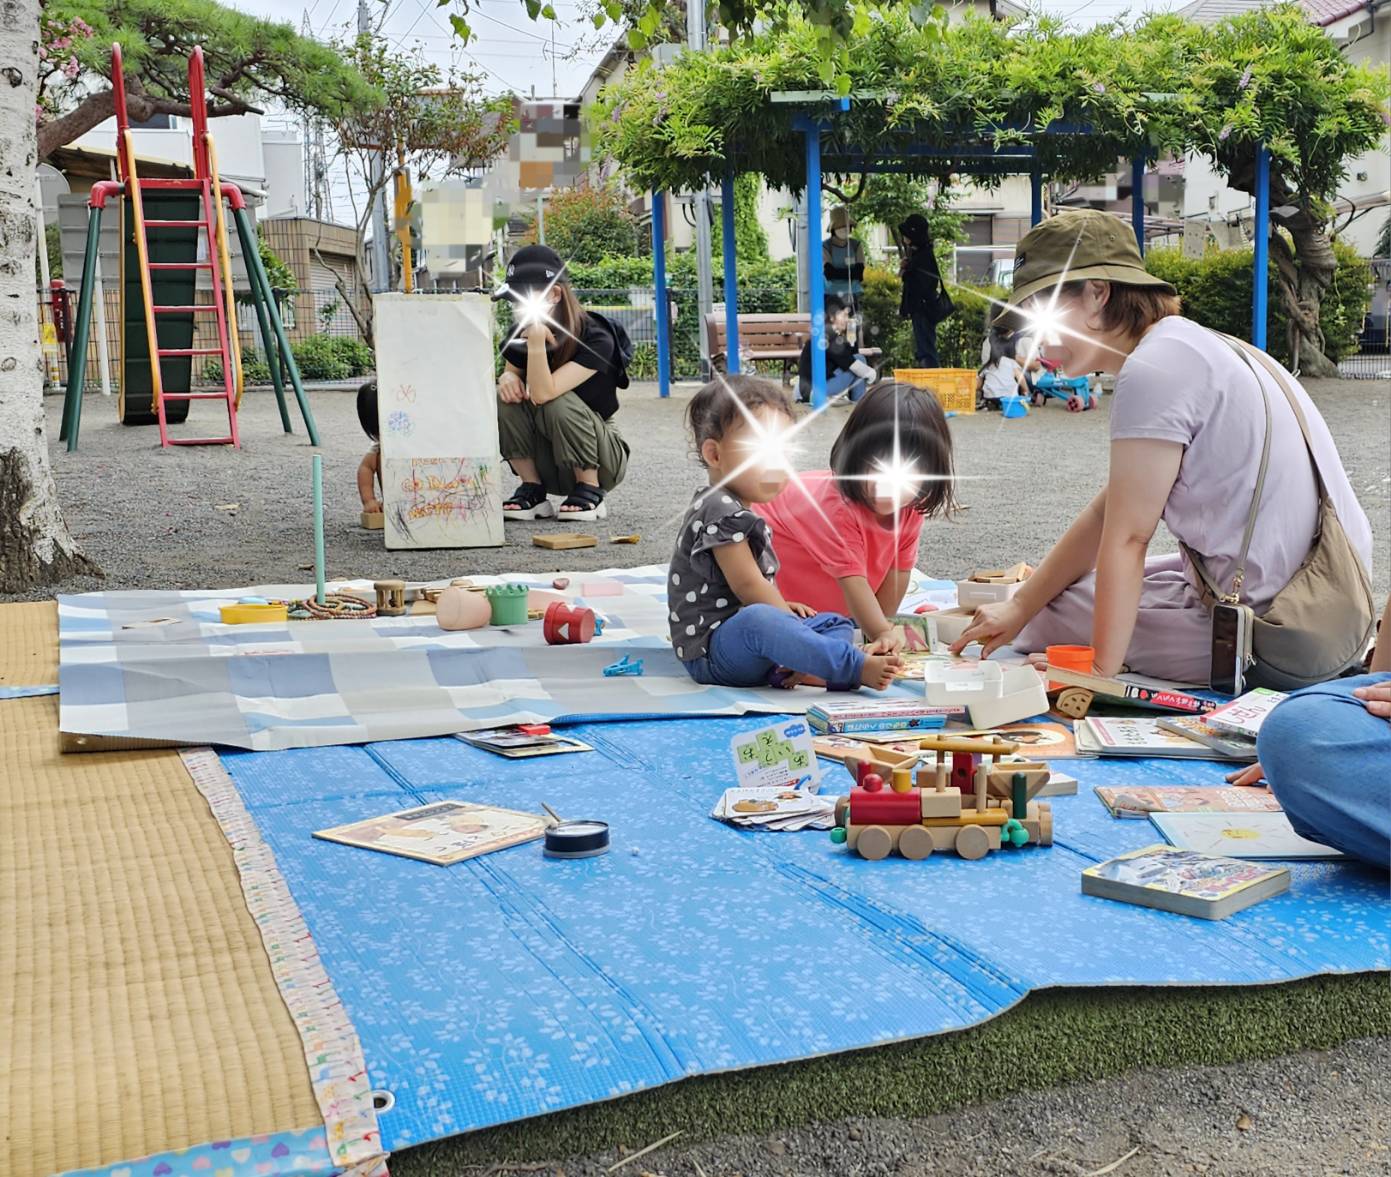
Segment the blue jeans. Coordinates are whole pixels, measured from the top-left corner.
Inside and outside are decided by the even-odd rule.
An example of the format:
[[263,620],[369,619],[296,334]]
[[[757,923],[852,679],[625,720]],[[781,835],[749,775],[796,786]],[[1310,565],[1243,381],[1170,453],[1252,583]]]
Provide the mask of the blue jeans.
[[850,619],[834,613],[822,613],[804,619],[771,605],[759,603],[743,607],[710,634],[706,656],[684,662],[693,679],[701,684],[740,687],[767,686],[773,670],[784,668],[822,678],[832,690],[858,690],[865,654],[850,642],[854,627]]
[[1386,869],[1391,869],[1391,721],[1371,714],[1352,692],[1356,687],[1391,681],[1391,674],[1383,673],[1333,680],[1296,692],[1278,706],[1261,725],[1257,748],[1266,778],[1295,830],[1301,835]]
[[[844,369],[827,376],[826,391],[828,399],[836,396],[849,389],[848,399],[852,402],[856,402],[862,397],[867,387],[866,379],[856,377],[852,370]],[[857,353],[854,359],[859,362],[864,362],[864,357]]]

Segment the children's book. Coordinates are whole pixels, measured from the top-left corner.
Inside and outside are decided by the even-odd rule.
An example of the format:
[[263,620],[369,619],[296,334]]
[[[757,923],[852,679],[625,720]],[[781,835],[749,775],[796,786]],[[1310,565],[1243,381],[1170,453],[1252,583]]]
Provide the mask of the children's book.
[[739,788],[748,788],[806,790],[814,794],[819,788],[820,770],[808,724],[799,716],[758,729],[736,734],[730,742]]
[[1170,845],[1205,854],[1224,854],[1232,858],[1286,860],[1332,860],[1346,857],[1341,852],[1297,835],[1284,812],[1216,813],[1152,813],[1149,818]]
[[725,790],[711,813],[712,817],[733,825],[771,830],[792,831],[810,828],[829,829],[834,825],[835,799],[798,789],[731,788]]
[[449,865],[493,851],[541,838],[550,821],[545,816],[466,802],[442,801],[313,833],[314,837],[351,846],[398,855],[440,865]]
[[517,726],[491,728],[456,734],[457,738],[472,745],[508,758],[527,758],[565,753],[593,751],[592,746],[575,739],[552,732],[528,732]]
[[1166,716],[1158,719],[1157,723],[1160,728],[1198,742],[1210,748],[1222,758],[1240,762],[1254,762],[1257,758],[1255,741],[1242,736],[1220,731],[1206,722],[1207,717],[1187,716]]
[[1080,889],[1086,894],[1207,919],[1222,919],[1288,889],[1291,880],[1287,870],[1155,844],[1083,870]]
[[936,707],[909,700],[862,701],[856,700],[832,700],[818,703],[807,709],[807,720],[817,734],[832,733],[842,734],[864,731],[903,730],[939,730],[944,727],[948,718],[966,714],[963,706]]
[[1113,817],[1145,819],[1152,813],[1197,812],[1230,813],[1281,812],[1281,807],[1272,793],[1265,789],[1244,787],[1096,786],[1094,791]]
[[1160,728],[1156,719],[1100,717],[1089,716],[1076,723],[1073,734],[1079,756],[1117,756],[1210,759],[1218,759],[1210,748],[1194,740]]
[[1175,685],[1165,684],[1161,680],[1145,679],[1133,675],[1130,680],[1094,675],[1049,664],[1046,671],[1048,680],[1067,686],[1084,687],[1104,702],[1162,711],[1192,714],[1203,714],[1212,711],[1218,706],[1216,702],[1188,694]]
[[1210,725],[1220,731],[1237,734],[1254,740],[1267,715],[1286,697],[1285,693],[1265,688],[1257,688],[1214,710],[1206,718]]

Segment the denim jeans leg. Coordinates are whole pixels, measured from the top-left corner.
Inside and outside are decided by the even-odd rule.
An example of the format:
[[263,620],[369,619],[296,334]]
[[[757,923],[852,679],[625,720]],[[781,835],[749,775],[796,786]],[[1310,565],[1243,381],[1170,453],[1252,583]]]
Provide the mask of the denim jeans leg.
[[821,678],[838,689],[857,688],[865,656],[848,641],[854,626],[847,619],[835,614],[820,614],[804,620],[769,604],[747,605],[712,633],[707,653],[710,672],[720,683],[732,686],[766,686],[772,670],[782,667]]

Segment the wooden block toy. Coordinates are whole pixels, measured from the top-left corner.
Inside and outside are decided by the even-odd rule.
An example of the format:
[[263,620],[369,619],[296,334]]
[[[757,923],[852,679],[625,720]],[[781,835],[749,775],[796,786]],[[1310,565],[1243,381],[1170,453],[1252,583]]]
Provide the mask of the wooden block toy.
[[518,583],[489,585],[485,590],[485,595],[489,603],[491,612],[491,624],[496,626],[522,624],[528,620],[528,586]]
[[1052,709],[1060,714],[1079,721],[1087,715],[1094,697],[1093,693],[1085,688],[1077,687],[1066,687],[1058,694]]
[[640,535],[635,533],[634,534],[615,536],[610,536],[609,541],[612,544],[637,544],[640,540]]
[[958,606],[963,609],[974,609],[983,605],[1009,600],[1017,591],[1032,571],[1026,563],[1020,563],[1008,569],[998,570],[978,570],[967,579],[957,583]]
[[567,589],[570,583],[570,577],[555,577],[552,582],[552,587],[557,590],[562,590]]
[[488,624],[491,618],[491,606],[485,596],[460,587],[450,587],[442,591],[436,603],[436,620],[442,630],[453,631],[480,628]]
[[940,792],[930,789],[920,790],[920,807],[922,819],[945,818],[957,815],[962,811],[962,799],[959,789],[949,787]]
[[379,616],[402,616],[406,613],[405,582],[401,580],[381,580],[373,583],[376,596],[376,609]]
[[242,624],[282,622],[288,620],[288,605],[284,602],[241,602],[220,606],[220,619],[223,624]]
[[560,550],[584,548],[596,546],[598,541],[596,536],[579,533],[563,533],[536,534],[532,536],[532,542],[535,546],[552,550]]
[[912,774],[910,769],[906,767],[892,769],[891,776],[891,789],[897,793],[907,793],[912,787]]
[[592,640],[596,632],[596,615],[592,609],[572,606],[562,601],[554,601],[546,608],[543,618],[543,636],[548,644],[583,644]]
[[360,514],[360,525],[363,529],[372,530],[384,530],[384,512],[374,512],[362,511]]
[[920,799],[915,792],[897,793],[889,789],[872,789],[866,786],[852,791],[850,798],[850,807],[852,818],[857,824],[900,825],[912,825],[921,823]]

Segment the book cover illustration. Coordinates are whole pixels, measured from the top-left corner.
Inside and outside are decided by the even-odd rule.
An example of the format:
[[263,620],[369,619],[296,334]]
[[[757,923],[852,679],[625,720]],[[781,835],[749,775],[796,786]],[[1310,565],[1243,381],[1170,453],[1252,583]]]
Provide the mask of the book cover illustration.
[[447,865],[543,837],[549,819],[540,815],[465,802],[443,801],[315,832],[314,837],[346,845],[398,855],[440,865]]
[[1206,902],[1214,902],[1228,898],[1275,875],[1287,872],[1229,858],[1161,845],[1152,845],[1086,869],[1083,876],[1187,897]]
[[1251,739],[1255,739],[1264,720],[1275,707],[1287,697],[1285,693],[1265,688],[1257,688],[1216,709],[1207,716],[1209,724],[1220,731],[1235,733]]
[[820,767],[817,761],[810,728],[804,720],[799,717],[791,720],[786,719],[753,731],[738,733],[731,740],[731,749],[739,788],[746,789],[757,788],[817,791],[820,783]]
[[1089,716],[1079,722],[1075,730],[1076,745],[1079,755],[1172,757],[1187,758],[1211,758],[1211,750],[1203,744],[1159,727],[1157,719],[1148,718],[1107,718]]
[[1284,812],[1218,813],[1152,813],[1149,818],[1170,845],[1204,854],[1219,854],[1235,858],[1259,860],[1331,860],[1346,857],[1341,852],[1297,835]]
[[1200,743],[1218,753],[1224,758],[1238,761],[1251,762],[1257,759],[1255,740],[1237,734],[1219,730],[1211,726],[1204,717],[1190,716],[1167,716],[1159,718],[1158,725],[1163,729]]
[[1240,814],[1262,812],[1281,812],[1281,806],[1272,793],[1264,789],[1243,787],[1173,787],[1136,785],[1132,786],[1095,786],[1094,792],[1113,817],[1147,818],[1151,813],[1200,812]]
[[995,728],[965,730],[958,733],[954,729],[948,732],[974,738],[985,738],[997,736],[1020,745],[1020,751],[1032,758],[1045,760],[1074,758],[1078,756],[1073,733],[1064,724],[1052,722],[1022,722],[1003,725]]
[[711,813],[711,817],[737,826],[791,831],[809,828],[828,829],[834,824],[835,799],[800,790],[792,789],[775,790],[737,787],[725,790]]

